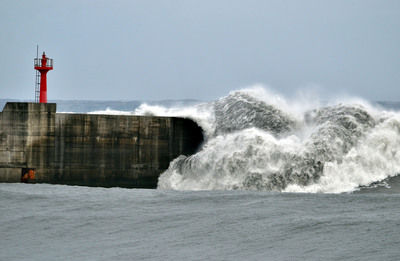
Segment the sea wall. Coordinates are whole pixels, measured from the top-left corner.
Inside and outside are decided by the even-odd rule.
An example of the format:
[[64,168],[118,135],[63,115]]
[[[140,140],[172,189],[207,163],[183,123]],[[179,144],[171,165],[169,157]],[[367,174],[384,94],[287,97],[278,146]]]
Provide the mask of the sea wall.
[[35,182],[100,186],[113,186],[151,188],[156,187],[159,175],[165,170],[173,159],[180,155],[194,154],[203,141],[203,134],[201,129],[193,120],[173,117],[97,115],[85,114],[72,114],[56,113],[56,104],[18,103],[6,103],[0,115],[0,182],[20,182],[23,169],[35,169]]

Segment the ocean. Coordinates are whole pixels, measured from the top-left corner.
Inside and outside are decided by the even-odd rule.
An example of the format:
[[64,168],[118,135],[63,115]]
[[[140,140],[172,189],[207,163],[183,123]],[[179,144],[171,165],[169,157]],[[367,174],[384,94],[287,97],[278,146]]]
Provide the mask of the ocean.
[[370,102],[357,98],[345,98],[322,102],[314,97],[300,97],[288,98],[259,87],[230,92],[227,96],[210,102],[193,101],[133,102],[85,102],[60,102],[57,111],[62,112],[174,116],[187,117],[196,121],[204,129],[205,141],[197,154],[176,158],[161,176],[156,190],[90,187],[40,184],[0,184],[0,260],[398,260],[400,253],[400,144],[400,102]]

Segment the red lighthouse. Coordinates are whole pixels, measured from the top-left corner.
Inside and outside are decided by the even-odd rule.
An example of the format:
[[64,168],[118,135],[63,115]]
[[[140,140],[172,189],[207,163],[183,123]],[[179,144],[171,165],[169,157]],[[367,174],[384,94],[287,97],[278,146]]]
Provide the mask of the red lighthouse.
[[[39,102],[42,103],[47,103],[47,80],[46,76],[48,71],[53,70],[53,59],[47,58],[44,51],[41,58],[35,58],[34,61],[34,69],[35,69],[40,72],[40,94]],[[37,74],[37,84],[36,88],[38,89],[39,85],[39,78]],[[38,92],[39,90],[36,90],[36,103],[38,100],[37,101]]]

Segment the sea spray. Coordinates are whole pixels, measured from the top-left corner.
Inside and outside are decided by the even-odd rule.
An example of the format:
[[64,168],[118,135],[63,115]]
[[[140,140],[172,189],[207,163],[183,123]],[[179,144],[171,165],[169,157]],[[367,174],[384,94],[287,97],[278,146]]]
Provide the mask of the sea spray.
[[109,115],[134,115],[134,112],[129,111],[125,111],[115,110],[109,107],[108,107],[104,110],[99,110],[88,112],[88,114],[92,114]]
[[358,188],[400,173],[399,156],[397,152],[400,148],[400,132],[398,131],[399,117],[397,113],[388,113],[373,107],[364,101],[357,99],[357,104],[350,103],[356,99],[349,100],[344,103],[326,103],[330,105],[291,113],[289,102],[281,100],[282,109],[266,102],[262,95],[258,95],[259,87],[256,91],[243,90],[233,92],[228,96],[210,104],[214,109],[213,123],[209,125],[215,126],[214,132],[208,131],[209,135],[207,141],[198,153],[189,157],[181,156],[173,161],[168,169],[160,176],[158,187],[162,189],[193,190],[227,190],[236,189],[299,192],[319,192],[336,193],[352,191]]
[[298,184],[291,184],[283,191],[292,192],[325,192],[336,193],[352,191],[362,186],[367,186],[371,184],[377,184],[378,182],[394,176],[400,173],[400,115],[395,114],[391,117],[384,120],[368,131],[358,143],[345,154],[341,160],[326,162],[324,168],[323,174],[317,183],[306,186],[301,186]]
[[215,131],[214,135],[225,134],[254,127],[264,130],[276,136],[280,136],[295,129],[296,127],[296,121],[290,115],[275,107],[270,105],[246,92],[234,92],[227,96],[213,103],[215,118]]
[[157,116],[180,117],[189,118],[197,122],[197,124],[204,130],[206,137],[210,136],[214,132],[215,128],[214,124],[215,124],[214,114],[208,103],[201,103],[190,106],[178,106],[169,108],[158,105],[150,105],[146,103],[142,103],[134,112],[135,115],[153,115]]

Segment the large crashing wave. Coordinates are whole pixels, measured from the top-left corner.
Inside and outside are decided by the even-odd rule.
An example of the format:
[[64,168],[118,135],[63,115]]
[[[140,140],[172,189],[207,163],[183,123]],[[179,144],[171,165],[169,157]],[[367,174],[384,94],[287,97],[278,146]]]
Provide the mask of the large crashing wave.
[[211,103],[178,110],[164,109],[144,105],[138,109],[136,113],[149,113],[190,117],[197,121],[206,131],[206,142],[198,153],[189,157],[181,156],[171,162],[169,168],[160,176],[158,186],[161,189],[192,190],[229,190],[234,189],[303,192],[323,192],[336,193],[350,191],[400,173],[400,114],[375,109],[367,104],[335,104],[302,111],[294,104],[290,106],[288,101],[275,102],[264,89],[234,91],[228,96]]
[[212,104],[215,116],[215,131],[214,135],[231,133],[232,132],[249,128],[254,127],[267,131],[274,135],[278,136],[288,132],[294,128],[296,122],[291,117],[282,111],[254,97],[247,93],[241,92],[235,92],[230,95],[219,100]]

